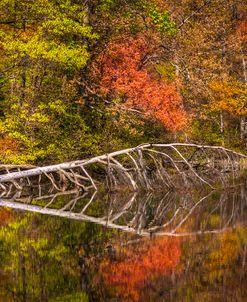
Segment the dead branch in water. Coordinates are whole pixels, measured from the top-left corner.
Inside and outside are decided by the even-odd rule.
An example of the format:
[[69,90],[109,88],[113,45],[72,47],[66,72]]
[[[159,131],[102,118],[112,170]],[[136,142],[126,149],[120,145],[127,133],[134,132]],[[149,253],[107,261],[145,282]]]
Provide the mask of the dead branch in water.
[[[59,191],[64,191],[73,185],[85,191],[92,189],[97,191],[100,183],[106,183],[109,191],[117,190],[120,186],[132,191],[136,191],[139,189],[144,189],[148,191],[164,187],[173,188],[177,186],[187,186],[191,184],[205,184],[213,189],[215,181],[220,180],[223,186],[225,185],[225,175],[230,175],[236,177],[237,173],[246,167],[247,160],[247,156],[225,148],[220,146],[213,146],[179,143],[172,143],[170,144],[143,144],[136,147],[117,151],[88,159],[80,160],[42,167],[36,167],[29,165],[0,165],[0,191],[8,193],[10,186],[14,186],[16,190],[20,190],[26,186],[31,186],[43,182],[50,182],[54,190]],[[99,169],[104,170],[103,177],[98,175],[97,170]]]

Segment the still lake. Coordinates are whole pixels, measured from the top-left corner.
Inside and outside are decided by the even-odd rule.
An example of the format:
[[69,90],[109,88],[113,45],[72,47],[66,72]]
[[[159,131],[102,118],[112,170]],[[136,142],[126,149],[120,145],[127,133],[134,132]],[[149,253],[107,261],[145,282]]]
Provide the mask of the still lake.
[[55,194],[45,188],[20,193],[0,199],[0,302],[17,301],[76,301],[182,301],[247,301],[247,182],[242,179],[240,184],[220,191],[197,189],[164,192],[108,194],[90,192],[86,194],[75,190]]

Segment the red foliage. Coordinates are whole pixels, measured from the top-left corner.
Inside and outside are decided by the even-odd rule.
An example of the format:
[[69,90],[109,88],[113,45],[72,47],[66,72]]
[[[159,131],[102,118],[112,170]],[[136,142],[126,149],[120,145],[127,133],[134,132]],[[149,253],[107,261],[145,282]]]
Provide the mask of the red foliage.
[[125,104],[128,108],[133,108],[141,110],[147,115],[160,121],[164,126],[173,131],[180,129],[185,126],[187,119],[186,114],[181,107],[182,101],[181,97],[177,91],[175,86],[164,81],[155,79],[151,76],[147,69],[143,66],[142,61],[145,55],[150,52],[150,47],[144,38],[139,37],[135,39],[131,38],[123,42],[111,43],[108,46],[105,55],[100,58],[102,69],[101,85],[102,90],[105,94],[110,93],[115,96],[119,97],[127,97]]
[[123,251],[123,260],[119,262],[113,262],[107,261],[102,264],[101,269],[103,273],[104,279],[107,285],[113,286],[117,289],[120,300],[120,298],[125,301],[140,301],[142,292],[146,284],[151,282],[160,277],[168,276],[177,265],[181,255],[180,241],[175,238],[159,238],[151,242],[140,249],[126,250]]

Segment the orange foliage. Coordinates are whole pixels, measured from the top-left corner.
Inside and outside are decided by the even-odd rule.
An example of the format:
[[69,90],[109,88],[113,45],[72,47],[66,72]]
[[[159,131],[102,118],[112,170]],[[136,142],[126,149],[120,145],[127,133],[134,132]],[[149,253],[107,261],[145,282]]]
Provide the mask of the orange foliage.
[[161,80],[154,79],[142,63],[144,56],[151,51],[147,41],[143,38],[140,37],[135,39],[133,38],[120,42],[109,44],[107,49],[105,55],[100,58],[102,68],[101,85],[102,90],[105,94],[109,93],[117,97],[127,98],[125,103],[126,107],[142,110],[145,114],[160,121],[164,126],[173,131],[180,129],[185,126],[187,119],[186,114],[182,108],[182,100],[175,86],[171,84]]
[[237,34],[238,34],[240,38],[243,43],[247,41],[247,19],[245,15],[243,19],[243,20],[240,21],[237,28]]
[[239,26],[238,29],[239,34],[245,37],[246,40],[247,34],[247,21],[242,21]]
[[7,137],[0,139],[0,155],[5,155],[7,151],[13,152],[14,153],[18,153],[19,149],[18,143],[13,139],[8,137]]
[[162,0],[151,0],[147,1],[150,3],[150,6],[159,8],[161,10],[167,10],[168,8],[168,3],[166,1]]
[[119,262],[113,262],[107,261],[102,264],[101,267],[105,281],[108,286],[114,286],[118,290],[119,298],[121,298],[125,301],[140,301],[142,290],[146,284],[153,281],[157,278],[169,275],[178,264],[181,254],[180,239],[172,238],[160,238],[150,242],[138,249],[125,249],[123,252],[123,260]]

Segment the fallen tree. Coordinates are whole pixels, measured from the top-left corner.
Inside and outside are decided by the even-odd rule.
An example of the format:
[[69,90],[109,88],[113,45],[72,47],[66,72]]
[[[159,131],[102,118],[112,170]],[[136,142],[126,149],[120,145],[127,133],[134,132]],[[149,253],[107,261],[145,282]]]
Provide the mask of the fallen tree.
[[117,151],[88,159],[80,160],[42,167],[35,167],[28,165],[19,166],[3,165],[0,166],[0,188],[5,193],[13,188],[21,190],[25,186],[31,186],[49,181],[54,189],[60,191],[64,191],[72,185],[87,191],[91,189],[97,190],[101,182],[105,183],[109,191],[115,190],[121,187],[126,187],[132,191],[136,191],[141,188],[147,190],[153,190],[158,187],[164,187],[171,188],[183,185],[187,186],[191,184],[203,184],[213,188],[216,180],[220,180],[223,186],[231,174],[233,180],[239,172],[246,167],[247,160],[247,156],[223,147],[181,143],[172,143],[170,144],[143,144],[136,147]]

